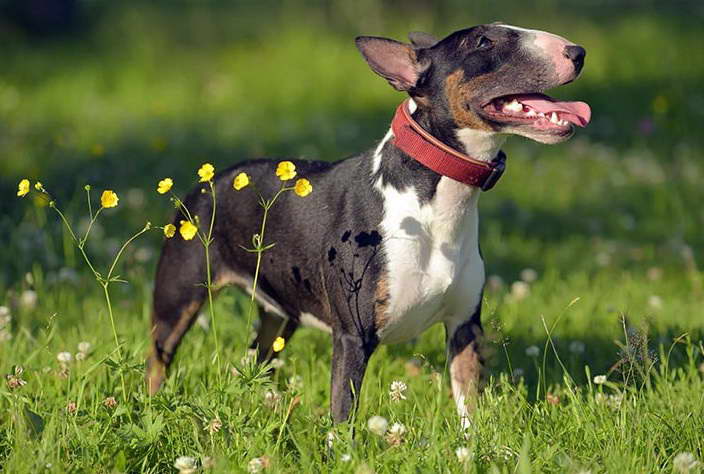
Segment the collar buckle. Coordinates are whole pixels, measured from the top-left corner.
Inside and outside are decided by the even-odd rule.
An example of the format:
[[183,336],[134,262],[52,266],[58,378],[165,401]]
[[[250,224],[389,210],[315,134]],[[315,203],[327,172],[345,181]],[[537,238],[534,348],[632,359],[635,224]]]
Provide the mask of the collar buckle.
[[492,168],[491,172],[484,181],[481,186],[482,191],[487,191],[493,188],[503,174],[505,170],[505,164],[506,156],[503,151],[499,151],[497,157],[492,160],[491,164]]

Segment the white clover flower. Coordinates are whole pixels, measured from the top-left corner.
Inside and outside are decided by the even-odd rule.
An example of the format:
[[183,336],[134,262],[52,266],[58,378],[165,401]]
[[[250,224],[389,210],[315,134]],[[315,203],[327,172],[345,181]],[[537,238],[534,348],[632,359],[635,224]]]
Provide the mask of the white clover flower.
[[219,432],[222,427],[222,423],[218,415],[216,415],[214,419],[213,419],[204,427],[204,431],[208,431],[208,433],[212,435],[218,432]]
[[200,313],[197,318],[196,320],[196,324],[203,329],[206,333],[209,329],[210,325],[210,320],[206,314],[202,313]]
[[340,460],[345,463],[351,461],[352,457],[350,454],[346,453],[341,455]]
[[282,398],[281,394],[277,390],[272,389],[265,392],[264,397],[264,403],[268,408],[272,408],[276,407],[279,402],[280,402]]
[[692,453],[686,452],[681,452],[677,454],[673,460],[673,466],[676,471],[680,473],[688,473],[693,469],[697,468],[700,464],[696,459]]
[[192,457],[188,456],[179,456],[175,461],[173,466],[179,471],[179,474],[191,474],[197,471],[196,459]]
[[515,301],[519,301],[527,297],[530,293],[530,288],[529,284],[523,281],[516,281],[512,283],[510,295]]
[[661,297],[656,295],[650,295],[648,299],[648,305],[651,309],[655,310],[659,310],[662,309],[663,305],[663,301]]
[[540,349],[538,346],[532,345],[525,349],[525,351],[526,355],[530,357],[538,357],[540,354]]
[[302,389],[303,387],[303,380],[301,376],[300,375],[297,375],[289,377],[288,382],[288,388],[292,391],[298,391]]
[[270,361],[270,363],[271,367],[275,369],[279,369],[283,367],[285,364],[284,360],[280,358],[275,358]]
[[538,276],[538,275],[537,271],[531,268],[525,268],[527,269],[523,269],[520,273],[520,276],[521,280],[527,283],[531,283],[537,280]]
[[404,393],[407,389],[407,385],[402,381],[393,381],[390,386],[389,396],[392,401],[396,401],[405,400],[406,398]]
[[247,351],[244,356],[240,359],[240,364],[243,365],[247,365],[257,360],[257,350],[255,349],[247,349]]
[[492,292],[497,292],[503,288],[504,282],[501,276],[497,275],[492,275],[487,278],[486,283],[487,288]]
[[524,375],[525,374],[524,369],[520,368],[515,368],[512,373],[512,378],[516,381],[520,380]]
[[460,463],[464,463],[470,460],[471,456],[471,452],[469,448],[463,446],[456,449],[455,452],[457,458]]
[[8,307],[4,306],[0,306],[0,329],[1,329],[10,324],[12,318]]
[[371,417],[368,421],[367,426],[370,431],[375,434],[379,436],[383,436],[386,432],[388,427],[388,421],[383,417],[376,415]]
[[268,467],[269,463],[268,458],[264,457],[253,458],[253,459],[249,461],[247,469],[249,473],[255,474],[261,472]]
[[599,385],[606,383],[607,379],[606,375],[598,375],[593,378],[593,383]]
[[73,355],[69,352],[59,352],[57,355],[57,359],[61,364],[65,364],[70,363],[73,359]]
[[407,431],[406,427],[401,423],[395,422],[389,429],[386,435],[386,439],[389,444],[397,446],[403,441],[403,438]]
[[576,340],[570,342],[569,347],[570,352],[574,353],[575,354],[583,354],[586,348],[585,344],[582,341]]
[[37,303],[38,297],[36,292],[32,290],[26,290],[21,293],[20,298],[20,305],[24,308],[30,310],[34,309]]
[[328,449],[332,449],[334,444],[337,437],[334,431],[333,432],[332,430],[327,433],[326,438],[326,444],[328,448]]
[[83,341],[79,343],[77,347],[79,352],[81,352],[85,354],[87,354],[91,351],[92,347],[91,343],[87,341]]
[[77,361],[81,361],[85,360],[86,356],[87,355],[83,352],[78,352],[75,357]]

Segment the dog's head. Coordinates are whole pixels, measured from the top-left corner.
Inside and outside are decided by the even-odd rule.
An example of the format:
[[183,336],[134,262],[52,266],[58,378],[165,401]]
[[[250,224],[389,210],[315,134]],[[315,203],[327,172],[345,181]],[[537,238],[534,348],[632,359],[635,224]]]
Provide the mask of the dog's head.
[[384,38],[363,36],[356,39],[356,44],[373,70],[386,79],[398,90],[407,91],[417,105],[435,125],[455,130],[471,129],[489,132],[521,135],[543,143],[557,143],[565,140],[573,134],[575,125],[584,127],[589,121],[591,113],[588,104],[581,102],[561,102],[544,95],[544,91],[569,83],[578,77],[584,63],[585,49],[563,38],[546,32],[525,29],[496,23],[478,26],[453,33],[439,41],[424,33],[410,33],[411,45]]

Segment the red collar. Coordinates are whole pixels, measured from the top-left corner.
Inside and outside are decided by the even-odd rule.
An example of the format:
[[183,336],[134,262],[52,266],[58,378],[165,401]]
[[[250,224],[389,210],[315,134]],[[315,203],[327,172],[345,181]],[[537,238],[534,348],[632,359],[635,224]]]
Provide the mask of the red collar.
[[506,156],[502,151],[489,163],[473,158],[454,149],[443,143],[423,129],[411,116],[408,106],[410,98],[399,105],[397,109],[391,125],[394,137],[392,143],[398,148],[412,158],[439,174],[469,185],[476,186],[485,191],[490,190],[496,183],[504,172]]

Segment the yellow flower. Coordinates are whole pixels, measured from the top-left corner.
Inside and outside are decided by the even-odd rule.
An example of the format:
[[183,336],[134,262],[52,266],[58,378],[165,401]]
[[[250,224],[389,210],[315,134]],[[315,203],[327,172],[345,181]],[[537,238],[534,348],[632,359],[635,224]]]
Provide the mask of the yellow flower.
[[110,208],[115,207],[118,205],[119,198],[116,193],[111,190],[104,190],[101,196],[101,203],[102,207],[106,208]]
[[304,178],[298,179],[294,187],[294,191],[298,196],[302,197],[306,196],[312,192],[312,186],[308,180]]
[[233,182],[233,188],[238,191],[249,185],[250,181],[249,177],[246,173],[242,172],[235,177],[235,178]]
[[34,186],[35,189],[40,192],[44,192],[43,184],[41,182],[37,181]]
[[171,238],[175,235],[176,229],[175,225],[171,224],[167,224],[163,229],[164,234],[166,238]]
[[170,178],[165,178],[158,182],[157,192],[160,194],[164,194],[168,192],[172,188],[173,184],[173,180]]
[[200,182],[208,182],[213,178],[215,169],[214,169],[213,165],[209,163],[204,163],[198,171],[198,174],[200,178]]
[[27,179],[23,179],[19,182],[18,187],[17,196],[19,197],[23,197],[29,193],[30,189],[30,181]]
[[194,238],[197,232],[197,228],[191,221],[181,220],[180,223],[180,227],[179,232],[184,240],[190,240]]
[[285,346],[285,339],[282,337],[277,337],[274,342],[272,346],[272,350],[275,352],[279,352],[283,350]]
[[295,166],[292,162],[288,161],[283,161],[278,164],[276,171],[276,176],[278,176],[281,181],[286,181],[292,179],[296,176]]

